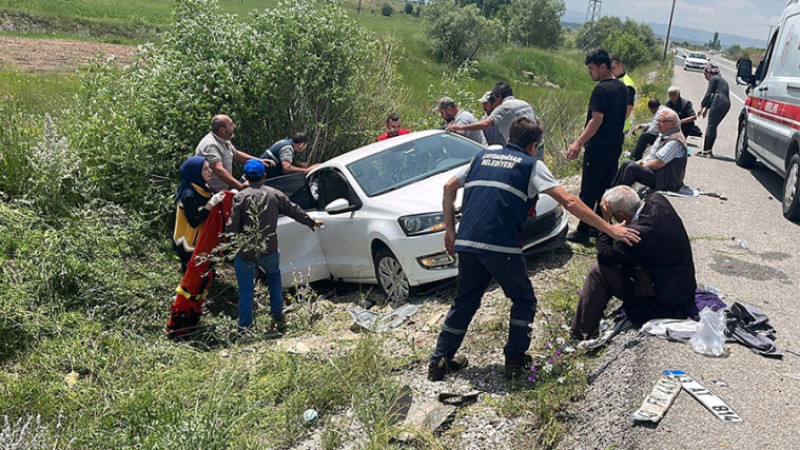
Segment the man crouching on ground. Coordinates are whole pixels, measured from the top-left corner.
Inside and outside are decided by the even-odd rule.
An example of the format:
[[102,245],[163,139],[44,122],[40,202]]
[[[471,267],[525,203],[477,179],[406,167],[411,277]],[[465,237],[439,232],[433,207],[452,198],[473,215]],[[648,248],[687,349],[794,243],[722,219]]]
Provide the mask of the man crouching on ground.
[[[446,374],[461,370],[468,365],[466,357],[455,355],[479,306],[484,292],[494,277],[512,302],[508,340],[504,350],[506,379],[521,375],[531,360],[526,354],[531,340],[530,335],[537,301],[527,271],[527,266],[517,234],[527,217],[533,210],[539,192],[546,193],[565,207],[571,213],[615,238],[627,244],[638,242],[637,231],[627,228],[622,224],[612,226],[594,213],[576,197],[566,192],[557,182],[544,164],[535,158],[542,135],[542,130],[537,122],[526,117],[519,117],[511,123],[508,146],[499,151],[481,151],[461,172],[446,183],[444,189],[445,249],[449,253],[459,252],[459,268],[456,297],[446,317],[434,351],[430,359],[428,378],[433,381],[442,380]],[[455,211],[454,202],[457,190],[464,186],[463,214],[457,237],[455,231]]]
[[604,234],[599,235],[597,259],[587,275],[572,326],[572,339],[592,338],[597,332],[604,310],[612,296],[621,299],[627,318],[637,326],[656,318],[668,318],[683,319],[696,315],[695,296],[696,282],[690,241],[681,219],[667,199],[659,193],[653,193],[641,200],[633,189],[627,186],[617,186],[608,190],[601,199],[601,206],[605,221],[609,222],[613,219],[627,223],[630,228],[639,231],[640,242],[630,246],[622,245]]

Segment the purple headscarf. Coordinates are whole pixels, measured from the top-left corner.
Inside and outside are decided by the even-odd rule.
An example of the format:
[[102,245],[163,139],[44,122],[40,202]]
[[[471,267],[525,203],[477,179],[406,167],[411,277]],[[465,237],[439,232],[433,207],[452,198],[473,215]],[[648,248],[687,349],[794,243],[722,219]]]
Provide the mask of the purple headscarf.
[[720,70],[719,67],[711,63],[707,63],[704,68],[704,72],[714,75],[716,75],[720,74]]

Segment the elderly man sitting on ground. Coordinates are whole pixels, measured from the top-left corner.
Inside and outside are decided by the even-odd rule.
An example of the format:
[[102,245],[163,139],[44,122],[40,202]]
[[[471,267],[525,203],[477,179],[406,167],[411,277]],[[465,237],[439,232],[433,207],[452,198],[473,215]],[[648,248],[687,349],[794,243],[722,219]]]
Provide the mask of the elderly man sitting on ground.
[[612,186],[621,185],[632,186],[636,181],[654,190],[679,191],[683,185],[683,181],[687,162],[687,144],[680,127],[680,121],[676,112],[668,108],[664,108],[657,119],[658,130],[660,134],[651,148],[649,155],[637,162],[624,161],[612,182]]
[[638,327],[652,319],[661,318],[684,319],[698,314],[695,301],[696,280],[690,241],[681,219],[667,199],[659,193],[651,193],[642,201],[634,190],[627,186],[617,186],[606,191],[601,201],[603,218],[610,222],[614,219],[639,232],[640,242],[629,245],[601,233],[597,243],[597,259],[586,277],[571,329],[572,338],[579,340],[592,337],[597,334],[600,321],[611,296],[621,299],[627,318]]

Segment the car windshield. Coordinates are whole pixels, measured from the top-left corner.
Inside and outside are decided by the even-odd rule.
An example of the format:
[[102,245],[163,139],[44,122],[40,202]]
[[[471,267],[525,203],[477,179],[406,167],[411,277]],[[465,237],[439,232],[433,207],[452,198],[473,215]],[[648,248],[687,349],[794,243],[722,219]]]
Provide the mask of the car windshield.
[[449,134],[438,134],[398,145],[349,164],[347,167],[366,194],[370,197],[391,191],[429,177],[449,170],[469,162],[483,147],[469,140]]
[[706,55],[701,53],[692,53],[689,56],[690,58],[705,59],[703,60],[707,59]]

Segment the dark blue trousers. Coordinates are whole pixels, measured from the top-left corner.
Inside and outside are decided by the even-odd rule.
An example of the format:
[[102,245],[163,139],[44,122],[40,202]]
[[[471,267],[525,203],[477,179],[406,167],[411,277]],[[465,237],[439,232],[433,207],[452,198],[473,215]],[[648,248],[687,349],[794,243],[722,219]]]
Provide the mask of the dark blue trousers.
[[530,345],[530,336],[537,302],[527,271],[527,264],[523,255],[513,255],[498,253],[481,253],[459,252],[459,271],[457,279],[457,295],[446,317],[434,351],[431,357],[431,363],[436,364],[443,356],[448,361],[452,359],[460,347],[472,318],[480,306],[482,296],[493,278],[500,284],[505,294],[512,302],[510,317],[508,341],[504,349],[506,363],[519,364],[524,363],[524,355]]

